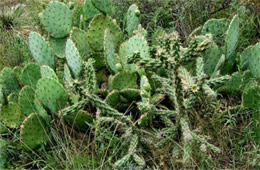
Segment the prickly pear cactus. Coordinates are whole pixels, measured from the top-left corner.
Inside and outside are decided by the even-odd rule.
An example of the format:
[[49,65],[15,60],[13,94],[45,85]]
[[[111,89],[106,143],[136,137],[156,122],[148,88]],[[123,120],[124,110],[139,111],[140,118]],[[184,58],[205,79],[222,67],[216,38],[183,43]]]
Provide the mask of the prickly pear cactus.
[[45,28],[50,34],[52,37],[57,38],[61,38],[66,37],[69,33],[72,27],[73,22],[72,21],[73,17],[73,13],[72,12],[64,3],[56,1],[52,1],[48,6],[47,9],[43,12],[41,21]]
[[8,103],[12,102],[13,103],[18,103],[18,94],[16,93],[12,93],[7,97]]
[[82,67],[82,62],[81,57],[75,45],[72,40],[68,39],[66,45],[66,50],[65,52],[68,66],[69,66],[72,71],[73,74],[75,78],[79,79],[81,75]]
[[35,112],[37,113],[44,119],[47,124],[49,124],[50,120],[50,119],[47,112],[46,111],[43,107],[41,103],[40,103],[38,99],[36,99],[34,100]]
[[23,119],[23,115],[18,104],[13,103],[9,103],[8,105],[3,106],[0,112],[0,121],[6,126],[10,128],[14,129],[18,128],[21,123],[22,123]]
[[81,110],[77,112],[72,112],[69,114],[64,115],[64,119],[69,125],[73,127],[77,130],[82,132],[86,132],[89,128],[89,125],[93,124],[93,120],[94,120],[93,116],[89,113],[86,112],[82,110]]
[[260,60],[260,43],[257,44],[253,47],[250,49],[250,55],[248,57],[248,62],[249,68],[255,78],[260,78],[260,66],[259,68]]
[[63,38],[59,38],[59,39],[51,37],[49,39],[49,43],[52,49],[56,56],[60,58],[64,58],[65,56],[65,49],[67,38],[68,37]]
[[211,33],[213,36],[213,40],[219,45],[223,45],[224,41],[224,37],[229,25],[230,21],[231,20],[225,19],[209,19],[204,25],[201,30],[201,34],[204,35]]
[[29,47],[32,54],[35,60],[41,65],[47,65],[54,69],[55,69],[54,56],[54,54],[50,46],[49,45],[41,35],[35,32],[31,32],[29,36]]
[[92,63],[96,71],[99,71],[105,68],[106,68],[106,62],[105,64],[104,54],[101,52],[95,52],[91,53],[83,58],[84,61],[89,61],[87,60],[92,59],[94,60],[93,63]]
[[111,0],[91,0],[92,3],[95,8],[96,8],[104,14],[107,15],[107,14],[109,15],[111,11]]
[[24,86],[22,90],[20,91],[19,96],[19,103],[21,110],[24,114],[25,115],[27,116],[36,111],[35,108],[34,104],[35,96],[35,92],[33,88],[29,86]]
[[71,40],[75,43],[75,45],[77,48],[81,56],[84,56],[90,54],[92,51],[88,43],[87,37],[87,33],[84,31],[78,28],[74,27],[71,32],[70,35]]
[[72,82],[73,79],[69,68],[67,64],[65,64],[64,67],[64,78],[65,82],[69,82],[68,83]]
[[120,95],[122,96],[130,102],[134,101],[138,101],[141,97],[140,95],[140,91],[139,89],[135,89],[127,88],[125,89],[124,89],[120,91]]
[[111,17],[100,14],[94,17],[89,26],[87,36],[88,34],[88,40],[90,45],[94,50],[99,51],[103,51],[104,33],[105,29],[108,28],[113,36],[113,40],[115,47],[119,47],[118,46],[122,40],[123,35],[119,27],[112,19]]
[[96,15],[100,14],[100,11],[96,8],[94,7],[91,1],[92,0],[86,0],[83,8],[83,15],[86,23],[89,23]]
[[14,70],[10,68],[7,67],[5,68],[1,71],[1,75],[0,76],[1,82],[3,86],[4,91],[7,96],[12,93],[16,93],[19,92],[20,88],[20,86],[17,79],[16,78],[14,72]]
[[227,30],[225,42],[226,54],[227,59],[233,55],[234,55],[234,53],[236,49],[238,41],[239,35],[239,19],[238,15],[235,15],[230,23],[228,30]]
[[21,126],[20,136],[21,142],[22,143],[24,148],[26,151],[30,151],[34,149],[36,149],[47,142],[48,138],[47,134],[48,130],[45,122],[42,117],[38,114],[36,113],[32,113],[24,120]]
[[48,77],[58,80],[58,78],[56,74],[53,70],[53,69],[46,65],[44,65],[40,67],[41,76],[42,78],[47,77]]
[[22,72],[22,81],[24,85],[28,85],[34,87],[36,87],[36,85],[38,81],[41,77],[41,72],[40,65],[34,63],[30,63],[26,65]]
[[39,80],[36,87],[36,96],[39,101],[47,108],[52,112],[52,113],[57,114],[59,110],[63,108],[66,104],[68,99],[68,95],[66,91],[62,85],[56,80],[55,79],[46,77]]
[[139,10],[137,5],[135,4],[134,4],[130,6],[127,13],[127,25],[126,29],[128,33],[128,36],[132,36],[134,31],[137,30],[140,23],[140,10]]
[[140,52],[140,57],[145,58],[150,57],[149,51],[149,47],[147,42],[145,38],[141,35],[138,34],[132,37],[128,40],[122,44],[121,44],[119,53],[120,57],[132,57],[136,52]]
[[256,111],[259,111],[260,109],[260,87],[258,86],[254,86],[250,88],[248,88],[246,89],[243,94],[242,99],[243,107],[252,109]]
[[23,84],[22,81],[22,75],[23,67],[19,66],[17,66],[13,68],[14,72],[14,74],[19,83],[19,84]]
[[120,72],[118,73],[114,76],[113,77],[111,81],[111,88],[117,90],[122,90],[128,88],[137,88],[137,77],[136,73],[131,72],[127,72],[123,71],[125,72]]

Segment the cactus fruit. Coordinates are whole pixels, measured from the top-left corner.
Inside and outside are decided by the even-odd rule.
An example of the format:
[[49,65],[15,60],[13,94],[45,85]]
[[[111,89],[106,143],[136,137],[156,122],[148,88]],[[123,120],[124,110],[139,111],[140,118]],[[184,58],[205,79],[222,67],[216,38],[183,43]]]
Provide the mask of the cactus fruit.
[[109,15],[111,12],[111,0],[91,0],[92,3],[95,8],[96,8],[100,11],[105,15]]
[[85,22],[89,23],[96,15],[100,14],[100,11],[94,7],[91,1],[92,0],[86,0],[83,8],[83,14],[85,21]]
[[23,119],[23,115],[18,104],[14,103],[10,103],[7,105],[3,106],[0,112],[0,121],[6,126],[13,129],[18,128],[21,123],[22,123]]
[[118,56],[115,52],[115,47],[113,41],[113,37],[110,31],[108,30],[110,29],[106,29],[104,35],[104,54],[106,61],[107,64],[109,68],[112,72],[112,73],[116,73],[117,71],[116,64],[120,63],[120,60]]
[[226,31],[227,31],[230,21],[231,20],[225,19],[209,19],[204,25],[201,30],[201,35],[205,35],[209,33],[211,33],[213,36],[213,40],[219,45],[223,45],[224,41],[224,36]]
[[19,96],[19,103],[21,110],[23,113],[23,114],[27,116],[36,111],[35,108],[34,104],[35,96],[35,92],[33,88],[29,86],[24,86],[22,90],[20,91]]
[[54,54],[50,46],[49,45],[41,35],[35,32],[31,32],[29,36],[29,47],[32,54],[35,60],[41,65],[47,65],[54,69],[55,69],[54,56]]
[[46,65],[44,65],[40,67],[41,76],[42,78],[47,77],[48,77],[58,80],[58,78],[56,74],[53,70],[53,69]]
[[63,108],[66,104],[68,99],[68,95],[66,91],[62,85],[56,80],[55,79],[46,77],[39,80],[36,87],[36,94],[37,98],[43,105],[44,106],[48,108],[52,113],[57,114],[59,110]]
[[116,75],[112,77],[111,84],[111,88],[117,90],[122,90],[128,88],[135,88],[133,89],[137,88],[137,77],[136,73],[124,71],[125,72],[120,72],[116,74]]
[[[231,56],[233,56],[237,46],[239,35],[239,19],[238,15],[235,15],[230,23],[229,27],[226,34],[225,45],[226,53],[225,53],[228,60],[230,60],[230,57],[234,58]],[[232,61],[234,60],[232,59],[231,59]]]
[[47,31],[49,32],[52,37],[57,38],[62,38],[66,37],[69,33],[72,27],[73,21],[72,23],[73,15],[73,14],[71,10],[63,3],[56,1],[54,1],[50,3],[47,8],[43,13],[42,18],[42,23]]
[[79,53],[75,45],[72,40],[68,39],[66,45],[66,50],[65,52],[68,66],[69,66],[72,71],[73,74],[75,78],[79,79],[81,75],[82,67],[82,61]]
[[260,79],[260,68],[258,64],[260,63],[260,43],[258,43],[250,49],[250,55],[248,56],[248,60],[249,68],[254,77],[258,79],[259,77]]
[[89,25],[88,31],[87,33],[88,37],[88,41],[90,45],[94,50],[99,51],[103,51],[104,33],[105,29],[108,28],[113,36],[113,42],[115,47],[119,47],[118,46],[121,42],[123,37],[122,33],[120,29],[117,25],[112,19],[111,17],[100,14],[100,15],[95,16]]
[[46,123],[40,115],[36,113],[32,113],[24,120],[21,126],[20,136],[21,142],[23,145],[23,146],[26,151],[30,151],[39,147],[43,144],[46,143],[48,138],[47,133]]
[[127,57],[127,58],[131,57],[137,52],[141,53],[140,54],[140,57],[145,58],[150,57],[149,51],[149,47],[147,42],[145,38],[142,36],[138,34],[132,37],[128,40],[122,44],[121,43],[119,54],[120,57]]
[[4,91],[7,96],[12,93],[18,93],[20,89],[20,85],[19,85],[18,81],[15,76],[14,71],[13,69],[7,67],[5,68],[1,71],[1,73],[0,78],[2,82]]
[[93,125],[93,116],[90,114],[82,110],[81,110],[77,112],[73,112],[69,114],[64,115],[64,120],[71,126],[77,130],[81,132],[86,132],[89,128],[92,123]]
[[132,36],[134,31],[137,30],[140,23],[140,10],[139,10],[137,5],[135,4],[134,4],[130,6],[127,13],[127,25],[126,29],[128,33],[128,36]]
[[75,45],[79,52],[82,57],[91,53],[92,51],[88,43],[87,36],[86,32],[78,28],[74,27],[71,31],[70,36],[71,40],[75,43]]
[[34,87],[36,87],[37,82],[41,77],[41,69],[39,65],[34,63],[30,63],[26,65],[22,72],[22,81],[24,85],[28,85]]
[[59,38],[59,39],[51,37],[49,39],[50,48],[51,47],[56,56],[60,58],[64,58],[65,56],[65,47],[66,45],[67,37],[63,38]]
[[254,86],[250,88],[247,88],[244,92],[242,96],[242,99],[243,107],[252,109],[256,111],[259,111],[260,109],[260,87],[258,86]]

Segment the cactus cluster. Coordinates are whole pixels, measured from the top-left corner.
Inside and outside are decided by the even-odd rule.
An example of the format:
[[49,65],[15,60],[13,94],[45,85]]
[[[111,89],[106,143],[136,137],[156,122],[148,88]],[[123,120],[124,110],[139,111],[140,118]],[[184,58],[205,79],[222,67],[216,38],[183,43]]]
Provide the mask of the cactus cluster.
[[[86,0],[80,22],[80,28],[73,27],[73,11],[64,3],[55,1],[50,3],[40,15],[42,24],[49,35],[45,38],[37,32],[31,32],[29,38],[30,51],[36,63],[28,63],[24,68],[6,68],[1,71],[0,102],[0,120],[2,124],[11,129],[19,129],[21,143],[27,151],[34,150],[47,143],[49,127],[52,119],[58,117],[63,118],[67,125],[80,132],[86,132],[95,120],[100,125],[117,121],[124,131],[117,132],[126,138],[129,145],[128,153],[114,164],[115,168],[123,167],[127,162],[132,162],[142,169],[147,164],[137,149],[142,146],[152,147],[150,140],[157,141],[155,148],[159,150],[164,147],[177,147],[169,143],[173,140],[183,146],[183,150],[180,154],[183,158],[184,163],[190,163],[193,147],[199,147],[218,153],[220,149],[209,143],[208,137],[200,135],[198,130],[193,129],[191,121],[194,109],[198,100],[217,100],[218,94],[215,87],[218,87],[228,80],[229,86],[234,89],[241,77],[248,77],[247,73],[232,76],[231,81],[228,75],[223,76],[220,74],[228,68],[234,59],[239,29],[239,19],[237,15],[231,21],[224,19],[219,20],[213,19],[208,21],[201,30],[201,35],[191,36],[189,42],[182,44],[178,34],[174,31],[170,33],[163,31],[154,36],[152,46],[146,39],[147,34],[140,24],[140,11],[136,5],[131,5],[127,13],[126,31],[122,30],[111,17],[111,0]],[[259,43],[241,54],[241,60],[243,67],[250,69],[255,79],[259,78]],[[252,83],[243,94],[243,104],[247,107],[259,109],[259,86]],[[158,128],[159,134],[151,136],[146,127],[157,126],[158,122],[162,125]],[[130,114],[128,108],[132,109]]]

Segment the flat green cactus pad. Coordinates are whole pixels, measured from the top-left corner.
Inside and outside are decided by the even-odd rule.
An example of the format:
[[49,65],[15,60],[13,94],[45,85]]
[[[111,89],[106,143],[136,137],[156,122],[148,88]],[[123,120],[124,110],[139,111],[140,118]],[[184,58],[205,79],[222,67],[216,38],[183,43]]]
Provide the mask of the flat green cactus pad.
[[78,28],[74,27],[71,32],[70,36],[71,40],[75,43],[76,47],[78,50],[81,56],[83,56],[87,55],[92,52],[92,50],[88,43],[87,37],[87,33],[84,31]]
[[96,8],[104,14],[106,14],[104,15],[110,14],[111,10],[111,0],[91,0],[92,3],[95,8]]
[[93,116],[90,114],[82,110],[80,110],[80,111],[72,113],[65,115],[64,116],[64,120],[71,126],[77,130],[82,132],[86,132],[89,128],[89,125],[92,124],[93,124]]
[[7,98],[8,102],[10,103],[10,102],[14,103],[18,103],[18,94],[16,93],[11,93]]
[[81,57],[75,45],[72,40],[68,39],[66,45],[66,49],[65,53],[66,55],[67,63],[70,68],[71,69],[74,76],[74,77],[79,79],[81,75],[82,67],[82,62]]
[[227,59],[233,55],[236,49],[238,43],[239,33],[239,19],[238,15],[235,15],[230,23],[229,27],[226,34],[225,44],[226,50],[226,55]]
[[5,91],[5,94],[8,95],[11,93],[16,93],[20,90],[20,86],[17,79],[16,78],[14,72],[14,70],[10,68],[7,67],[5,68],[1,71],[0,78],[2,82],[4,91]]
[[32,113],[26,118],[21,126],[20,137],[22,145],[23,143],[24,148],[26,151],[30,151],[36,149],[47,142],[48,139],[47,132],[48,131],[45,123],[43,119],[40,115],[36,113]]
[[121,95],[125,98],[130,102],[134,101],[138,101],[141,97],[140,94],[140,90],[138,89],[133,89],[128,88],[124,89],[120,91],[120,95]]
[[111,81],[111,83],[112,89],[121,90],[128,88],[137,88],[137,77],[136,73],[130,72],[120,72],[118,73],[114,76],[113,77]]
[[255,78],[260,78],[260,43],[258,43],[253,47],[251,48],[250,52],[250,56],[248,58],[249,68]]
[[259,111],[260,109],[260,88],[259,86],[256,86],[249,88],[245,90],[242,96],[242,99],[243,107],[252,109],[256,111]]
[[33,56],[33,57],[36,61],[38,63],[41,65],[47,65],[55,69],[54,56],[54,54],[51,47],[49,45],[41,35],[35,32],[31,32],[29,36],[29,48]]
[[137,5],[135,4],[134,4],[130,6],[127,13],[127,25],[126,29],[128,33],[129,36],[132,36],[135,29],[136,30],[137,30],[140,23],[140,10],[139,10]]
[[53,69],[46,65],[44,65],[40,67],[41,76],[42,78],[47,77],[53,78],[57,80],[58,80],[58,78],[56,74]]
[[64,87],[56,80],[55,79],[46,77],[39,80],[36,87],[36,95],[39,101],[53,113],[55,114],[66,105],[68,99],[68,95]]
[[93,18],[94,17],[99,14],[100,14],[100,11],[94,7],[91,1],[92,0],[86,0],[83,8],[83,12],[84,18],[87,23],[89,23]]
[[230,21],[231,20],[225,19],[209,19],[204,25],[201,30],[201,34],[204,35],[211,33],[213,35],[213,39],[217,44],[222,46],[224,42],[224,40],[225,34],[228,28]]
[[140,56],[143,58],[151,57],[150,56],[149,51],[149,47],[147,42],[145,38],[141,35],[138,34],[132,37],[127,41],[122,44],[121,43],[119,54],[120,57],[132,57],[136,52],[140,52]]
[[88,55],[83,58],[84,61],[88,61],[88,59],[94,59],[94,61],[93,65],[96,71],[97,71],[101,70],[106,67],[104,56],[104,54],[100,52],[95,52],[93,53],[92,53]]
[[22,81],[24,85],[28,85],[34,87],[36,87],[36,85],[38,81],[41,77],[41,72],[40,65],[39,65],[35,63],[31,63],[27,64],[23,70],[22,75]]
[[67,64],[65,64],[64,67],[64,80],[67,82],[71,82],[73,78],[72,77],[70,70]]
[[0,121],[6,126],[13,129],[18,128],[21,123],[22,123],[23,119],[23,115],[18,104],[13,103],[9,103],[8,105],[3,106],[0,112]]
[[27,116],[36,111],[35,108],[34,104],[35,96],[35,92],[33,88],[29,86],[24,86],[22,90],[20,91],[19,96],[19,103],[21,110],[24,114],[25,115]]
[[109,68],[112,72],[112,73],[116,73],[117,71],[116,64],[121,62],[120,61],[120,60],[118,56],[115,52],[115,47],[113,41],[113,36],[109,30],[110,29],[106,29],[105,31],[104,38],[104,54],[106,61],[107,64]]
[[110,105],[110,106],[114,108],[118,105],[120,104],[120,94],[118,90],[113,90],[113,91],[109,93],[105,100],[106,103]]
[[152,45],[155,46],[159,45],[159,40],[164,37],[165,37],[166,33],[163,28],[160,28],[153,34],[152,39]]
[[49,32],[52,37],[57,38],[61,38],[66,37],[69,33],[72,27],[73,21],[72,23],[73,15],[73,14],[71,10],[63,3],[56,1],[54,1],[50,3],[47,8],[43,13],[42,18],[42,23],[47,31]]
[[113,36],[113,42],[116,48],[117,47],[118,47],[122,40],[123,35],[120,29],[117,25],[112,19],[111,17],[100,14],[94,17],[89,26],[87,36],[88,34],[88,40],[91,47],[96,51],[103,51],[104,33],[105,29],[108,28]]
[[22,75],[23,67],[19,66],[18,66],[14,67],[13,71],[14,69],[14,74],[19,83],[19,84],[23,84],[22,81]]
[[41,103],[40,103],[38,99],[36,99],[34,100],[35,112],[37,113],[44,119],[47,124],[51,123],[50,122],[50,119],[47,112],[46,111],[43,107]]
[[67,38],[68,37],[62,38],[54,38],[50,37],[49,39],[49,43],[51,47],[53,50],[53,51],[57,57],[62,58],[66,57],[65,56],[65,49]]

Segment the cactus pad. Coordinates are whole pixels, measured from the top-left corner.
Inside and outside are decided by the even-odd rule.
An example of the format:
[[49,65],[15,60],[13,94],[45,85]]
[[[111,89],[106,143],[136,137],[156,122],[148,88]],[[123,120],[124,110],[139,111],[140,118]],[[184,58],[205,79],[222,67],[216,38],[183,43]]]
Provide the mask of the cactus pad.
[[28,85],[34,87],[36,87],[37,82],[41,77],[41,72],[40,67],[39,65],[34,63],[29,63],[31,64],[27,64],[24,69],[22,73],[22,81],[24,85]]
[[49,123],[50,121],[48,114],[45,109],[44,109],[42,105],[39,101],[40,100],[36,99],[34,100],[35,112],[36,112],[44,119],[46,123]]
[[242,98],[243,107],[252,109],[256,111],[259,111],[260,109],[260,88],[259,86],[255,86],[250,88],[249,88],[244,91]]
[[13,103],[9,103],[8,105],[3,106],[0,112],[0,121],[6,126],[13,129],[16,128],[18,128],[21,123],[22,123],[23,119],[23,115],[18,104]]
[[250,55],[248,59],[249,67],[250,70],[255,78],[260,78],[260,66],[259,68],[260,60],[260,43],[257,44],[253,47],[252,47],[250,51]]
[[75,45],[72,40],[68,39],[66,45],[66,50],[65,52],[68,66],[69,66],[72,71],[73,74],[75,78],[80,78],[80,76],[82,69],[82,63],[80,55]]
[[117,72],[116,65],[117,63],[121,63],[120,62],[119,58],[115,52],[115,49],[113,41],[113,37],[110,31],[108,30],[110,29],[106,29],[105,31],[104,40],[104,55],[108,66],[113,73],[116,73]]
[[89,58],[94,59],[94,61],[93,65],[96,71],[102,70],[106,65],[105,66],[104,54],[99,52],[95,52],[93,53],[92,53],[83,58],[84,61],[88,61]]
[[110,93],[109,93],[105,100],[106,103],[110,105],[110,106],[114,108],[119,104],[120,104],[120,95],[119,91],[115,90],[114,90]]
[[224,37],[229,25],[230,21],[231,20],[225,19],[209,19],[204,25],[201,30],[201,34],[204,35],[211,33],[213,36],[213,40],[219,45],[223,45],[224,41]]
[[14,69],[14,74],[20,85],[21,83],[22,85],[22,74],[23,68],[21,66],[18,66],[14,67],[13,71]]
[[136,101],[137,101],[141,98],[140,95],[140,90],[138,89],[133,89],[127,88],[125,89],[124,89],[120,91],[120,95],[127,99],[129,102]]
[[63,3],[56,1],[54,1],[49,4],[47,8],[43,13],[42,18],[42,23],[47,31],[49,32],[52,37],[57,38],[62,38],[68,35],[72,27],[73,21],[72,23],[73,15],[73,14],[71,10]]
[[49,42],[50,45],[54,52],[56,56],[60,58],[64,58],[65,56],[65,49],[67,38],[68,37],[62,38],[58,38],[60,39],[50,37]]
[[95,8],[96,8],[104,14],[106,14],[104,15],[110,14],[111,10],[111,0],[91,0],[92,3]]
[[79,131],[84,132],[89,129],[89,125],[93,123],[93,116],[90,114],[82,110],[80,110],[80,111],[64,115],[64,119],[68,124],[74,128]]
[[12,102],[13,103],[18,103],[18,94],[16,93],[12,93],[7,97],[8,103]]
[[120,72],[118,73],[112,78],[111,83],[112,89],[121,90],[128,88],[137,88],[137,77],[136,73],[130,72]]
[[140,52],[140,56],[143,58],[151,57],[150,56],[149,51],[149,47],[147,42],[145,38],[141,35],[138,34],[132,37],[127,41],[122,44],[121,44],[119,53],[120,55],[120,57],[132,57],[136,52]]
[[71,32],[70,36],[71,40],[75,43],[75,45],[79,52],[81,56],[89,55],[88,54],[92,51],[88,43],[87,36],[86,32],[78,28],[74,27]]
[[116,48],[120,43],[122,40],[122,33],[120,29],[114,21],[109,16],[105,16],[101,14],[94,17],[89,26],[87,36],[88,34],[88,40],[90,45],[94,50],[99,51],[103,51],[104,33],[105,29],[108,28],[113,36],[113,41]]
[[67,64],[65,64],[64,67],[64,80],[67,82],[71,82],[72,80],[72,78],[70,70]]
[[67,92],[66,91],[62,85],[56,80],[51,78],[43,78],[39,80],[36,87],[36,95],[39,101],[53,113],[55,114],[66,105],[68,98]]
[[22,90],[20,91],[19,96],[19,103],[21,110],[24,114],[25,115],[27,116],[36,111],[35,108],[34,104],[35,96],[35,92],[33,88],[29,86],[24,86]]
[[46,133],[47,133],[47,130],[46,125],[43,119],[40,115],[36,113],[32,113],[26,118],[21,126],[20,138],[25,150],[28,151],[32,151],[30,150],[36,149],[47,142],[48,137]]
[[226,55],[227,59],[233,55],[237,46],[239,35],[239,19],[238,15],[235,15],[230,23],[229,27],[227,31],[226,40],[225,38]]
[[40,70],[41,72],[41,76],[42,78],[47,77],[53,78],[57,80],[58,80],[58,78],[56,74],[53,70],[53,69],[46,65],[42,65],[44,66],[41,66]]
[[53,68],[54,70],[55,66],[54,59],[54,54],[50,46],[49,45],[41,35],[35,32],[31,32],[29,36],[29,47],[32,54],[35,60],[41,65],[47,65]]
[[100,12],[100,11],[94,7],[91,1],[92,0],[86,0],[83,8],[83,13],[85,21],[88,23],[92,20],[92,18],[101,13]]
[[132,36],[135,29],[136,30],[137,30],[140,23],[140,10],[139,10],[137,5],[135,4],[134,4],[130,6],[127,13],[127,25],[126,29],[128,33],[129,36]]
[[6,95],[9,95],[11,93],[15,93],[19,91],[20,90],[20,86],[17,79],[16,78],[14,72],[14,70],[10,68],[6,67],[7,68],[4,68],[1,72],[0,78],[3,84],[3,88],[5,92]]

